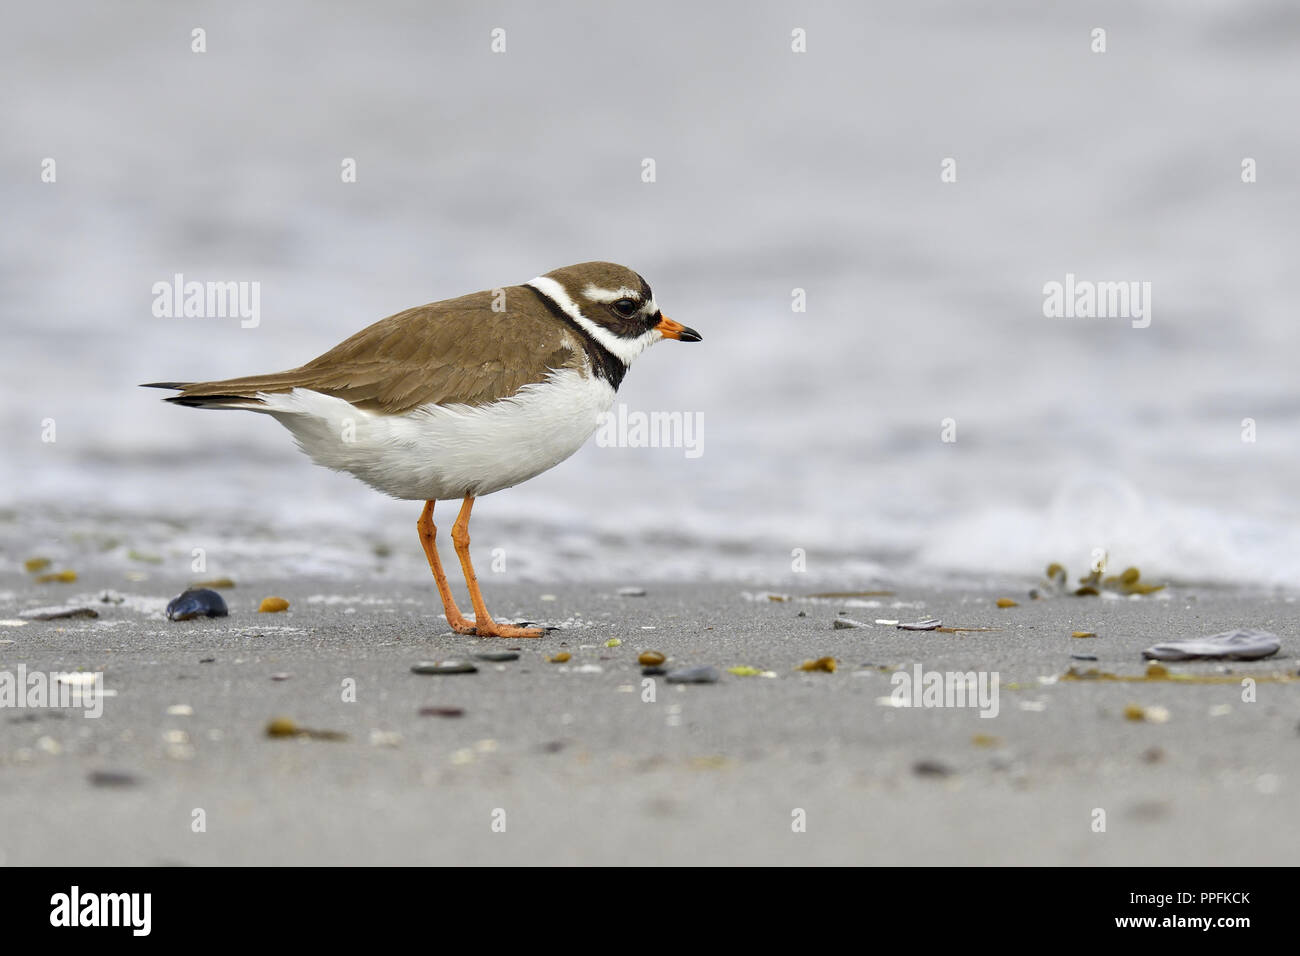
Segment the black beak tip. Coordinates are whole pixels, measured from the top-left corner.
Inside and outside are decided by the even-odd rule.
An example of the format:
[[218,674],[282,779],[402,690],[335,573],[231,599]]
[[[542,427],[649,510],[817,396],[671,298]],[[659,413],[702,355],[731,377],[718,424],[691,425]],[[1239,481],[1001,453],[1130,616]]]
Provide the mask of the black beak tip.
[[684,342],[697,342],[702,341],[702,337],[696,330],[689,328],[684,328],[680,334],[680,340]]

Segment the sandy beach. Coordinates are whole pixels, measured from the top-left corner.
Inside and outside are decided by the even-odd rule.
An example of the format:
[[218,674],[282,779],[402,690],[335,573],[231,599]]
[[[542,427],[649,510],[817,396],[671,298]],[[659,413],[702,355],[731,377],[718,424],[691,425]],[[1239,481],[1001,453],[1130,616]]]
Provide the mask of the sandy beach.
[[[1207,4],[1023,4],[989,11],[957,0],[869,4],[317,3],[113,6],[12,4],[0,40],[0,279],[0,864],[965,864],[1154,865],[1295,864],[1300,777],[1300,402],[1295,291],[1300,13],[1281,0]],[[388,315],[519,284],[590,259],[621,263],[652,289],[656,308],[703,339],[656,344],[622,377],[608,421],[567,461],[474,505],[474,559],[494,615],[556,626],[544,639],[511,643],[450,634],[416,533],[422,502],[388,498],[303,456],[273,417],[175,407],[139,383],[205,382],[299,367]],[[451,489],[417,482],[417,499],[488,487],[563,457],[591,397],[538,415],[557,428],[487,429],[467,444],[405,439],[379,456],[416,472],[494,443],[500,459]],[[1143,648],[1243,628],[1276,633],[1281,652],[1255,663],[1172,662],[1149,678]],[[465,382],[552,368],[546,323],[498,357],[475,325],[453,336]],[[1168,587],[1143,595],[1029,598],[1044,567],[1106,562]],[[227,576],[229,617],[171,623],[163,610],[192,581]],[[19,673],[56,688],[104,685],[100,717],[16,697]],[[637,664],[647,650],[666,655],[665,672],[711,666],[717,682],[678,684]],[[426,372],[357,370],[358,379],[424,395]],[[99,616],[31,620],[41,606],[91,606]],[[994,918],[1018,901],[997,880],[985,880]],[[449,569],[454,499],[435,511]],[[955,630],[905,632],[885,623],[926,618]],[[414,673],[421,662],[460,662],[474,672]],[[381,357],[428,356],[398,340]],[[289,601],[283,613],[257,613],[269,595]],[[517,660],[475,659],[517,645]]]
[[[37,605],[89,603],[105,587],[126,596],[122,605],[96,603],[99,619],[39,621],[3,628],[0,665],[38,671],[102,670],[109,696],[98,720],[60,709],[7,710],[2,717],[0,812],[8,821],[0,851],[7,864],[809,864],[1286,864],[1299,834],[1290,799],[1300,775],[1298,683],[1260,680],[1246,703],[1240,678],[1296,676],[1294,600],[1180,587],[1164,597],[1027,599],[1026,589],[919,591],[872,598],[779,600],[737,585],[652,584],[644,596],[620,596],[627,581],[580,587],[490,584],[499,613],[559,626],[541,641],[511,643],[454,636],[446,630],[431,588],[399,583],[346,588],[327,578],[245,582],[226,592],[229,618],[167,622],[161,605],[189,582],[160,575],[124,588],[119,575],[41,586],[12,573],[3,580],[0,619]],[[1071,666],[1137,678],[1147,670],[1139,652],[1156,641],[1212,633],[1241,625],[1270,629],[1282,638],[1283,652],[1265,662],[1168,664],[1172,679],[1139,682],[1059,680]],[[994,717],[974,708],[890,706],[893,672],[996,672],[1000,688]],[[651,703],[636,656],[647,649],[667,654],[669,668],[711,665],[723,672],[717,684],[677,685],[655,677]],[[862,622],[939,618],[947,625],[997,630],[948,633],[833,627],[845,615]],[[423,676],[410,670],[418,662],[459,660],[518,646],[515,662],[476,661],[477,673]],[[265,727],[276,716],[347,739],[270,738]],[[283,614],[257,614],[259,599],[275,593],[292,602]],[[802,661],[830,656],[835,672],[800,672]],[[462,716],[421,715],[429,707],[462,709]],[[726,670],[740,665],[773,675],[738,676]],[[1129,707],[1144,707],[1148,720],[1127,719]]]

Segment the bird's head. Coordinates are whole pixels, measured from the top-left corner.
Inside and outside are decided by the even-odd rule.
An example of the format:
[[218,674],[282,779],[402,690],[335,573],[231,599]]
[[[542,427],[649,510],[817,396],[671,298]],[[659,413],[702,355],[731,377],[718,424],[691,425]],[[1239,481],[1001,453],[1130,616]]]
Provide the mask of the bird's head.
[[689,342],[702,341],[699,333],[663,315],[647,282],[636,272],[618,264],[594,261],[556,269],[526,283],[547,299],[602,346],[626,365],[648,347],[665,338]]

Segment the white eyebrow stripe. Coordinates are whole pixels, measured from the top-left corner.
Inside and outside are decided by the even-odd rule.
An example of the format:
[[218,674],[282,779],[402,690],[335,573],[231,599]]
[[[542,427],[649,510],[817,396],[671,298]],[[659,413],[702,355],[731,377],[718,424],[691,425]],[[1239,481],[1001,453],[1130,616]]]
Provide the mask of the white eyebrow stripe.
[[624,298],[635,300],[639,299],[640,293],[622,286],[616,290],[610,290],[599,287],[593,284],[588,284],[583,291],[584,296],[593,301],[604,304],[609,304]]
[[[583,290],[583,295],[592,301],[604,304],[609,304],[624,298],[635,300],[639,297],[640,292],[621,287],[616,290],[609,290],[590,284]],[[655,301],[652,296],[638,311],[648,317],[655,315],[659,310]]]
[[562,284],[548,276],[540,276],[525,284],[536,290],[551,301],[597,342],[627,366],[645,349],[663,338],[663,334],[653,328],[634,339],[623,338],[585,316],[579,307],[569,296]]

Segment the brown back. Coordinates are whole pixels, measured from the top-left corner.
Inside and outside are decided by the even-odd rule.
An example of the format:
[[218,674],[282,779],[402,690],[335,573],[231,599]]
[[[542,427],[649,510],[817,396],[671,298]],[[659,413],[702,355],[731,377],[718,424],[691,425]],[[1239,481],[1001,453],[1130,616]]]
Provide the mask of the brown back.
[[483,405],[512,395],[525,385],[544,381],[553,369],[586,367],[585,350],[575,334],[540,303],[534,291],[522,285],[504,288],[505,312],[492,311],[493,292],[485,291],[409,309],[374,323],[305,365],[290,371],[185,385],[177,399],[211,396],[252,398],[258,392],[276,393],[303,387],[341,398],[364,409],[385,414],[399,414],[425,403]]

